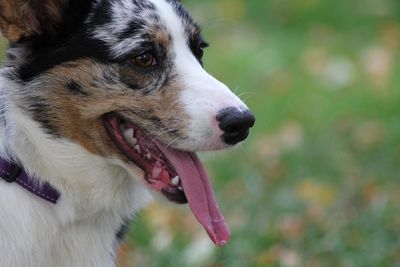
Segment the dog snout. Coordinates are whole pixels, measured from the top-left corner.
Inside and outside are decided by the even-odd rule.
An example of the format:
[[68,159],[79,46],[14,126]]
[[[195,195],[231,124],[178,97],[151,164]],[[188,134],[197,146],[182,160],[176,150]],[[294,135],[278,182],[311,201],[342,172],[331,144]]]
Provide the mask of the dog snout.
[[255,124],[255,118],[253,114],[248,110],[240,110],[235,107],[230,107],[222,109],[218,112],[217,116],[217,120],[219,124],[220,129],[224,132],[222,138],[224,142],[230,145],[234,145],[244,140],[248,137],[250,129]]

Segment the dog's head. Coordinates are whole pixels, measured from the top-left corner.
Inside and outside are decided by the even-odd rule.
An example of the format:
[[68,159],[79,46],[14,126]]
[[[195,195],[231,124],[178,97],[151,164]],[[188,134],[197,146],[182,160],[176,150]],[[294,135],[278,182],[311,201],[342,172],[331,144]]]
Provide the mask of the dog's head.
[[51,138],[61,138],[77,143],[92,153],[119,162],[135,177],[144,181],[152,189],[161,193],[174,202],[189,202],[197,218],[206,228],[213,240],[220,244],[226,241],[227,233],[216,205],[204,170],[194,151],[220,149],[230,147],[244,140],[254,122],[254,118],[244,103],[223,84],[207,73],[202,66],[202,57],[207,44],[202,37],[200,28],[177,0],[3,0],[0,4],[0,26],[3,33],[11,42],[7,64],[15,69],[13,77],[22,84],[23,109],[32,117]]

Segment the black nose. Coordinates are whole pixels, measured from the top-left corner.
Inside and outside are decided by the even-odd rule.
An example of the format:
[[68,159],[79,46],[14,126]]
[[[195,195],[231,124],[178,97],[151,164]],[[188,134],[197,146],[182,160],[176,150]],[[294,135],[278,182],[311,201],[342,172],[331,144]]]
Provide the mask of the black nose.
[[236,144],[243,140],[247,138],[250,128],[255,124],[255,118],[253,114],[248,110],[242,111],[234,107],[230,107],[222,109],[218,112],[217,117],[217,121],[219,122],[219,126],[224,132],[222,137],[225,143],[232,145]]

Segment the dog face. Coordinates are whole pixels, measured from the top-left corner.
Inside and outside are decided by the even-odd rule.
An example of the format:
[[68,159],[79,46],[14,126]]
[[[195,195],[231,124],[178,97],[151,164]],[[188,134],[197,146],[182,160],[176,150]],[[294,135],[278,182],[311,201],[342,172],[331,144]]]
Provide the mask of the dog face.
[[109,0],[92,4],[88,17],[76,25],[72,32],[63,36],[44,38],[35,44],[19,68],[19,77],[31,88],[40,87],[39,92],[34,92],[26,99],[27,109],[48,133],[69,138],[85,146],[90,151],[104,155],[116,154],[105,137],[101,119],[104,114],[113,112],[145,129],[162,142],[177,148],[190,151],[219,149],[230,146],[221,137],[225,133],[218,125],[217,116],[219,111],[229,107],[245,113],[247,108],[226,86],[208,74],[202,67],[202,55],[207,44],[201,36],[200,28],[177,1],[159,1]]
[[[22,6],[23,0],[16,1],[6,0],[0,7],[0,27],[12,43],[7,64],[15,69],[13,79],[20,81],[21,86],[15,94],[20,107],[39,123],[45,133],[52,138],[62,138],[81,145],[92,153],[108,159],[118,160],[135,177],[144,177],[151,188],[162,193],[171,200],[184,203],[194,190],[188,181],[184,191],[178,177],[196,175],[203,181],[205,176],[198,160],[192,152],[202,150],[212,150],[230,147],[246,138],[255,120],[244,103],[223,84],[207,73],[202,66],[202,57],[207,44],[202,37],[200,28],[177,0],[156,0],[50,1],[28,1]],[[10,16],[11,10],[19,10],[27,16]],[[196,214],[202,218],[201,208],[197,208]]]

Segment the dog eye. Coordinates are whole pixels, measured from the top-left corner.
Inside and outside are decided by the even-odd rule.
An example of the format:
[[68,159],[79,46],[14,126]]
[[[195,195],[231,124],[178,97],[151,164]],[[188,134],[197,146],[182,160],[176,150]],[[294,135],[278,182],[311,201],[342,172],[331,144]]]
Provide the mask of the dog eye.
[[132,62],[136,65],[142,68],[147,68],[153,66],[154,66],[157,64],[156,60],[154,56],[151,52],[145,52],[143,53],[138,55],[133,58]]
[[205,49],[206,48],[209,46],[208,43],[204,42],[201,42],[198,46],[196,50],[195,51],[195,56],[200,60],[202,59],[204,55]]
[[197,55],[199,59],[200,58],[201,59],[204,55],[204,53],[205,47],[201,47],[201,45],[198,49]]

